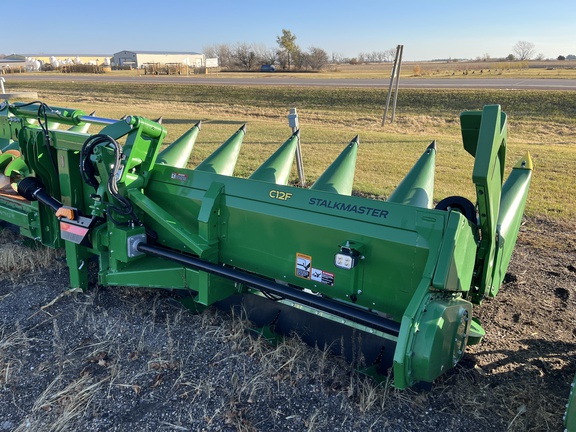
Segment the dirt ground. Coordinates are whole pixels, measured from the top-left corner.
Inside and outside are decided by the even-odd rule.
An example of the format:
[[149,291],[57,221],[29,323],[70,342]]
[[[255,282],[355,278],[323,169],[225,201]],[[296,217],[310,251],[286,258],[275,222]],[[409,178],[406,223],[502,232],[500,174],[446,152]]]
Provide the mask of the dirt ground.
[[[496,298],[487,300],[474,312],[481,320],[487,334],[482,344],[470,347],[461,363],[427,389],[394,390],[389,383],[379,384],[357,374],[342,360],[290,337],[276,347],[251,336],[244,321],[210,309],[196,316],[183,309],[170,292],[119,288],[96,287],[85,293],[64,291],[68,284],[67,271],[61,257],[27,249],[26,261],[17,252],[24,249],[22,237],[0,232],[0,249],[19,257],[11,268],[0,274],[0,431],[235,431],[307,430],[328,431],[458,431],[462,430],[523,431],[562,430],[562,416],[575,372],[576,335],[576,228],[567,223],[531,218],[524,221],[506,281]],[[47,261],[46,268],[32,269],[35,262]]]

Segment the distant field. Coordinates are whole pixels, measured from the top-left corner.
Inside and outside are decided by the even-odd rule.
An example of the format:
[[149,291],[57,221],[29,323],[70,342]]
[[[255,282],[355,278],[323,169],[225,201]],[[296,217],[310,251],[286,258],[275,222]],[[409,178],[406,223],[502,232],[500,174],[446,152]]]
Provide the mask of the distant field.
[[[468,78],[513,78],[517,77],[528,78],[576,78],[576,61],[540,61],[518,62],[486,61],[472,61],[468,62],[403,62],[401,70],[401,77],[407,78],[412,77],[427,77],[442,78],[455,77],[460,78],[464,76]],[[327,71],[335,72],[338,77],[379,78],[390,74],[392,70],[392,63],[385,64],[349,65],[340,65],[333,67],[328,67]]]
[[[458,78],[545,78],[576,78],[576,61],[532,61],[524,62],[490,61],[444,62],[423,62],[412,61],[401,64],[401,78],[408,78],[414,77],[447,78],[453,77]],[[375,64],[348,64],[328,65],[319,72],[297,72],[298,77],[319,78],[325,78],[329,77],[338,78],[380,79],[391,76],[393,62]],[[261,76],[261,72],[221,72],[227,74],[238,74],[245,77],[247,73]],[[278,70],[273,75],[294,75],[294,72],[289,73]],[[143,72],[134,70],[123,73],[136,74]]]
[[114,83],[34,82],[11,82],[11,89],[38,91],[40,98],[49,104],[97,111],[97,115],[118,118],[126,114],[142,115],[151,118],[163,117],[168,133],[166,142],[172,142],[198,120],[204,120],[204,125],[190,162],[191,167],[196,166],[244,122],[248,123],[248,132],[235,175],[248,176],[291,134],[286,117],[291,107],[296,107],[299,112],[307,182],[313,182],[356,134],[360,135],[360,148],[355,179],[355,193],[387,198],[432,139],[438,141],[435,200],[457,193],[475,200],[471,176],[473,159],[462,149],[458,117],[461,111],[481,109],[486,104],[500,104],[509,117],[510,134],[507,167],[511,167],[526,151],[530,151],[534,160],[535,172],[527,209],[528,215],[545,215],[567,220],[576,216],[576,178],[573,167],[576,162],[576,99],[572,92],[548,91],[464,90],[404,90],[399,93],[396,121],[393,125],[380,126],[387,90],[311,88],[276,88],[262,87],[139,85]]
[[[576,78],[576,60],[560,61],[555,60],[537,61],[472,61],[440,62],[415,61],[403,62],[401,69],[401,78],[472,78]],[[380,79],[390,77],[393,66],[392,62],[374,64],[341,64],[327,65],[320,71],[299,71],[285,72],[279,69],[272,73],[262,73],[258,71],[239,71],[209,70],[209,74],[215,74],[246,77],[251,76],[295,76],[312,79],[319,78],[337,78]],[[135,69],[124,71],[112,71],[106,73],[120,76],[128,76],[143,75],[145,71]],[[53,74],[61,74],[58,72],[42,72],[43,75]],[[190,69],[189,74],[193,76],[193,69]]]

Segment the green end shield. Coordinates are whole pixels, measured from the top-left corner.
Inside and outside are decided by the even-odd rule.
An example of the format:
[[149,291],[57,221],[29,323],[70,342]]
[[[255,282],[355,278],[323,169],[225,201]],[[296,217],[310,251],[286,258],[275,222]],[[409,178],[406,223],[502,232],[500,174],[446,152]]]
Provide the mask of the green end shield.
[[517,162],[502,189],[502,195],[497,223],[497,247],[494,262],[494,271],[489,292],[489,296],[495,296],[497,293],[506,273],[517,238],[525,207],[533,170],[532,161],[528,153]]
[[454,367],[461,358],[467,343],[467,336],[472,314],[472,304],[457,297],[439,294],[427,294],[419,306],[414,318],[405,315],[402,321],[402,326],[394,359],[394,386],[401,389],[414,385],[419,382],[431,382],[446,371]]

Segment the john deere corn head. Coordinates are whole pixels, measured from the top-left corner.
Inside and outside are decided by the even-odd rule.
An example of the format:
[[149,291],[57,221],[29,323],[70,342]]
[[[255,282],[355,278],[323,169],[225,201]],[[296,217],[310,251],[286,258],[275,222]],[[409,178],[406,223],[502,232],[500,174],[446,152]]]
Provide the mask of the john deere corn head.
[[[504,182],[507,129],[506,116],[497,105],[460,115],[464,149],[475,158],[472,177],[478,195],[476,204],[460,196],[447,197],[432,208],[436,144],[432,142],[386,202],[351,196],[358,138],[354,138],[310,189],[287,186],[298,141],[297,131],[247,179],[232,176],[246,127],[242,127],[194,170],[186,167],[201,124],[197,124],[160,152],[166,129],[160,124],[135,115],[119,120],[95,117],[78,110],[51,107],[39,102],[26,104],[4,102],[0,107],[0,219],[19,227],[22,234],[53,248],[65,248],[71,287],[88,288],[88,261],[98,262],[98,283],[109,286],[135,286],[183,290],[190,293],[193,305],[241,305],[263,334],[297,332],[310,343],[329,344],[376,376],[392,368],[395,387],[404,388],[420,382],[430,382],[457,364],[467,345],[479,342],[485,332],[473,317],[473,306],[498,292],[513,251],[531,179],[532,164],[528,154],[519,161]],[[89,126],[100,131],[88,135]]]

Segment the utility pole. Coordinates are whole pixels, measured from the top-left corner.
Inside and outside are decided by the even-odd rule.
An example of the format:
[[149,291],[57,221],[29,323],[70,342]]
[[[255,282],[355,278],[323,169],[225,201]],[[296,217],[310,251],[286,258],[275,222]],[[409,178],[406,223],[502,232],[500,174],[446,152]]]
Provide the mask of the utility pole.
[[399,84],[399,80],[402,60],[403,50],[403,45],[398,45],[396,49],[396,53],[393,67],[390,79],[389,87],[385,109],[381,124],[383,127],[388,113],[392,90],[394,84],[394,93],[393,106],[391,118],[390,122],[393,123],[395,117],[395,113],[397,98]]

